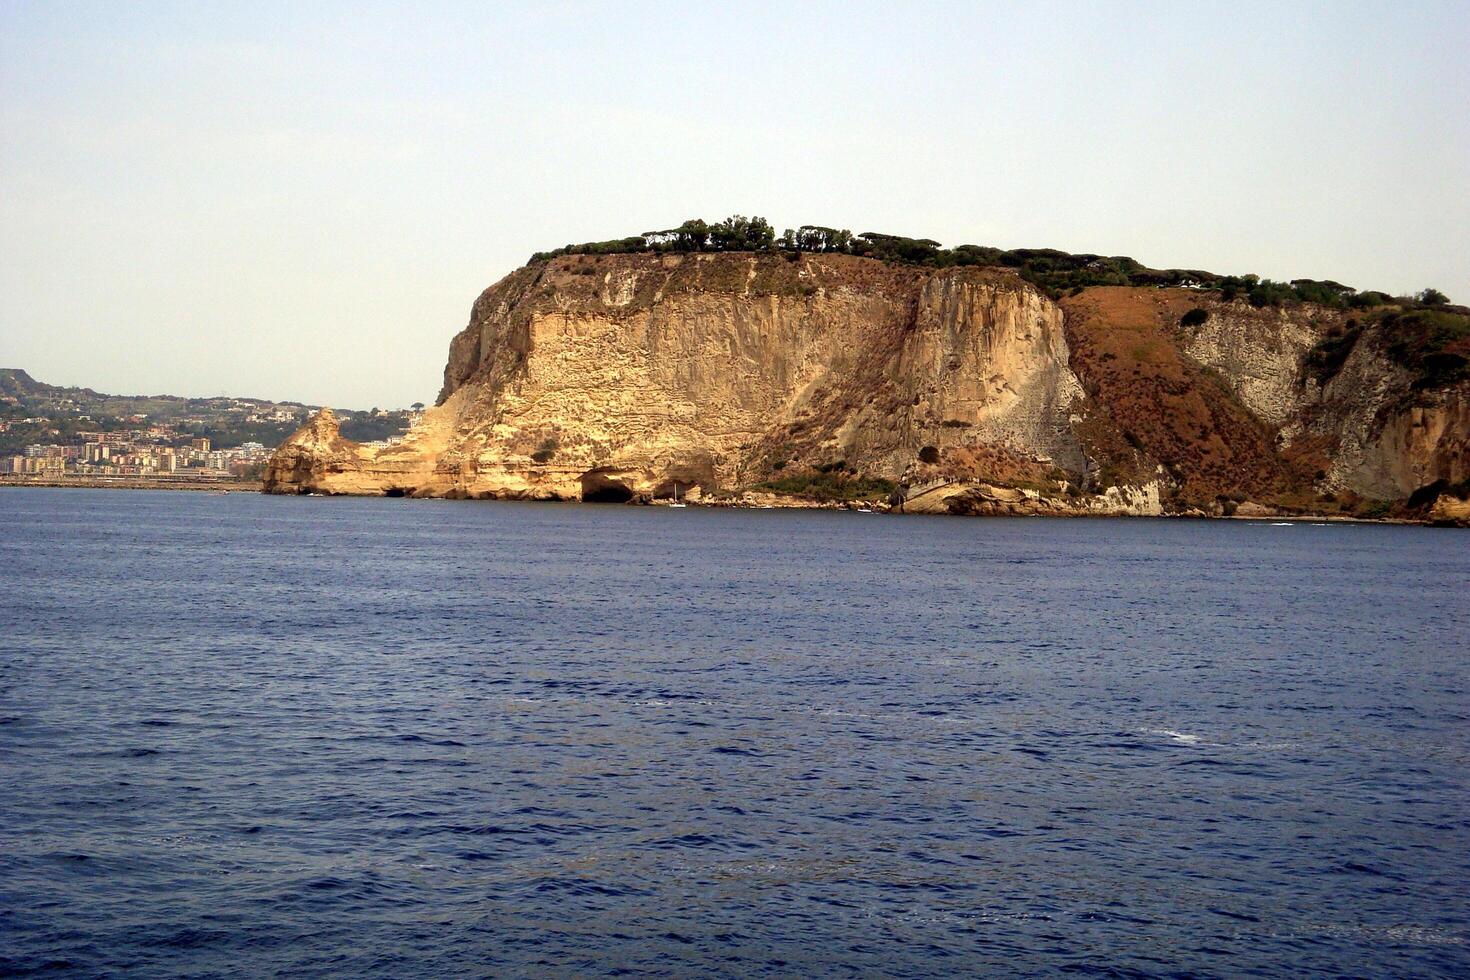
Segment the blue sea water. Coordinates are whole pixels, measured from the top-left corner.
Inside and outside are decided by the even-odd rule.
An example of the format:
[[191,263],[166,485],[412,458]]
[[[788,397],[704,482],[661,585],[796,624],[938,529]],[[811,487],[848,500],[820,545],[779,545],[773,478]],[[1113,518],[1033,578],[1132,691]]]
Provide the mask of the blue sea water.
[[1412,527],[1129,520],[973,520],[848,514],[69,490],[0,490],[0,973],[151,976],[762,975],[1465,975],[1470,961],[1470,535]]

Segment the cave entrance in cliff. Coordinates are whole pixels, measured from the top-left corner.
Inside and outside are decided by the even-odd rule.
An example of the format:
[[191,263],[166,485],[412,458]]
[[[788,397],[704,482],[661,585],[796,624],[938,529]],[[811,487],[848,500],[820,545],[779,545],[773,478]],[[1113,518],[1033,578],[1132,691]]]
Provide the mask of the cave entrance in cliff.
[[581,478],[581,498],[583,502],[594,503],[625,503],[633,499],[634,494],[631,488],[602,472],[595,471],[584,474]]

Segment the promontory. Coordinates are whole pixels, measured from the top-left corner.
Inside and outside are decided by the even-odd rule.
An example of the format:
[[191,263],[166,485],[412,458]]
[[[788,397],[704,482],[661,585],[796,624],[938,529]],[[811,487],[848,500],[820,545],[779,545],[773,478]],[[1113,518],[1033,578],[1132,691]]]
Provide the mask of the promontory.
[[344,439],[326,409],[278,448],[264,477],[267,492],[651,502],[672,498],[747,505],[866,501],[894,511],[969,514],[1128,514],[1390,516],[1454,523],[1470,518],[1470,315],[1431,288],[1410,298],[1358,291],[1338,283],[1152,269],[1126,258],[966,246],[808,226],[776,237],[761,219],[734,219],[542,253],[483,292],[450,345],[442,392],[401,441],[363,445]]

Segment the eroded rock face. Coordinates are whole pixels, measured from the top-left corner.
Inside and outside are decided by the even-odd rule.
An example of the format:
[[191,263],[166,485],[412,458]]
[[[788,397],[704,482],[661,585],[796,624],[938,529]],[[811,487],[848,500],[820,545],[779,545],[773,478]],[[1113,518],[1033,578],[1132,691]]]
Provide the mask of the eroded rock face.
[[1060,310],[1030,286],[1003,271],[899,269],[856,257],[724,255],[565,257],[515,272],[479,297],[469,325],[453,340],[440,402],[400,444],[377,449],[349,444],[318,419],[283,446],[266,477],[269,490],[570,499],[670,493],[675,484],[709,490],[739,486],[769,472],[774,462],[847,460],[873,476],[897,477],[923,447],[994,441],[1074,469],[1085,460],[1069,416],[1082,391],[1070,369]]
[[1005,269],[899,267],[849,255],[726,254],[563,256],[518,269],[477,298],[468,325],[452,340],[440,400],[398,444],[364,446],[344,440],[327,410],[285,442],[267,467],[267,491],[620,501],[750,490],[793,473],[849,473],[900,484],[893,507],[909,512],[1131,514],[1219,512],[1229,500],[1285,501],[1341,489],[1373,499],[1401,499],[1436,480],[1455,485],[1470,476],[1470,395],[1465,386],[1423,392],[1372,343],[1363,342],[1325,384],[1303,372],[1304,355],[1330,331],[1342,331],[1346,313],[1304,305],[1260,310],[1199,290],[1097,287],[1055,302]]
[[1160,485],[1156,480],[1140,486],[1112,487],[1101,493],[1071,497],[1061,493],[1044,494],[1036,490],[997,486],[982,482],[944,482],[913,488],[899,507],[904,513],[957,515],[964,516],[1159,516],[1164,513]]
[[[340,434],[339,421],[330,408],[323,408],[278,448],[268,463],[264,479],[267,491],[307,493],[319,488],[324,482],[345,476],[348,481],[354,479],[369,456],[362,446],[344,439]],[[343,489],[336,492],[351,493],[350,483],[343,483]],[[364,493],[369,484],[363,483]]]
[[1470,499],[1465,499],[1452,494],[1445,493],[1437,496],[1428,515],[1431,520],[1440,523],[1452,524],[1466,527],[1470,527]]
[[1393,364],[1372,341],[1357,344],[1338,373],[1322,387],[1305,383],[1305,405],[1289,422],[1282,435],[1288,440],[1316,440],[1330,447],[1330,460],[1321,483],[1327,489],[1348,489],[1374,499],[1399,499],[1439,480],[1453,485],[1470,479],[1470,387],[1464,384],[1437,391],[1415,390],[1410,373]]
[[1279,308],[1254,309],[1243,300],[1223,304],[1206,299],[1208,316],[1202,324],[1180,328],[1185,338],[1183,350],[1200,363],[1216,370],[1234,391],[1246,408],[1270,427],[1280,427],[1301,409],[1301,358],[1321,339],[1323,313],[1335,323],[1343,314],[1322,311],[1315,315],[1302,316],[1302,311]]

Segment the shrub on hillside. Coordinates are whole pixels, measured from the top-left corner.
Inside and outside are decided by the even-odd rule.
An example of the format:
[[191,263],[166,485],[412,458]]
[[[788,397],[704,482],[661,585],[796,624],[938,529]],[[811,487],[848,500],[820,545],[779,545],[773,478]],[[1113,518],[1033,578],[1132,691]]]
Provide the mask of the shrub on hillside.
[[885,498],[895,491],[895,484],[888,480],[861,476],[841,472],[829,471],[792,475],[760,484],[758,488],[780,493],[820,500],[872,500]]
[[1415,374],[1415,387],[1420,389],[1438,387],[1462,380],[1470,375],[1470,316],[1435,308],[1385,314],[1381,321],[1388,342],[1386,351],[1392,359]]
[[544,464],[550,461],[555,455],[559,448],[559,444],[557,440],[552,438],[548,438],[541,443],[536,452],[531,454],[531,458],[538,464]]

